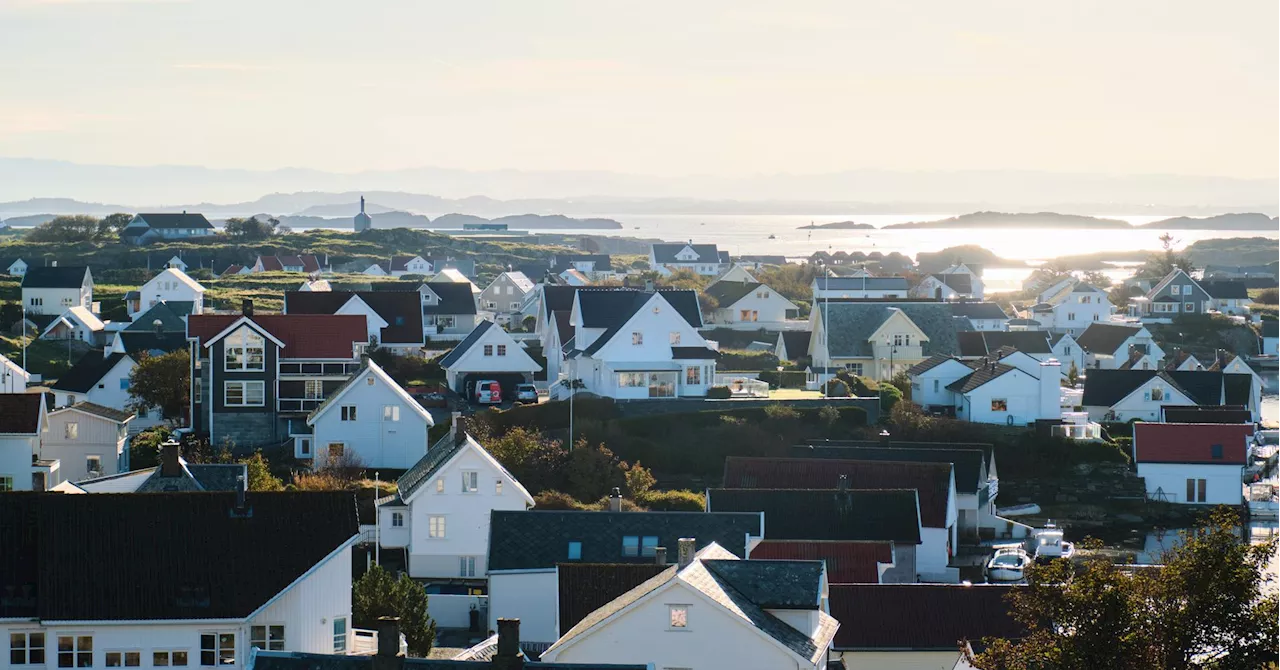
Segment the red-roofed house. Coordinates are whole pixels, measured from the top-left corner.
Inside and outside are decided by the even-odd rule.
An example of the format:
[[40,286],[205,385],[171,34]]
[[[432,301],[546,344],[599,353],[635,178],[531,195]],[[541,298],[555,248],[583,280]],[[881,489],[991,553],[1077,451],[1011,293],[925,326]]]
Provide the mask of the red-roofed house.
[[873,584],[880,583],[883,573],[894,565],[892,542],[763,540],[750,549],[749,559],[787,560],[821,560],[825,562],[829,584],[868,583]]
[[1174,503],[1239,505],[1243,501],[1242,476],[1249,454],[1248,441],[1254,432],[1253,424],[1174,424],[1139,422],[1134,424],[1133,446],[1138,475],[1145,480],[1147,494],[1150,498]]
[[295,453],[307,458],[314,453],[306,417],[356,372],[368,340],[365,319],[363,315],[309,315],[279,314],[253,315],[252,304],[247,302],[242,315],[208,314],[190,316],[187,323],[187,335],[193,350],[193,383],[190,402],[193,429],[220,447],[229,440],[235,452],[292,441]]

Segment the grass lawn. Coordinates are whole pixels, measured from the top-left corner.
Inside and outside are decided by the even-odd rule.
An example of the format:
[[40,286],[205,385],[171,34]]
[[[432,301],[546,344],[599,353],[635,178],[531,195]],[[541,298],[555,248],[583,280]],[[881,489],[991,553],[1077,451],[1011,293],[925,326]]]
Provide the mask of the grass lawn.
[[[33,340],[27,346],[27,372],[42,375],[44,382],[55,380],[71,367],[68,363],[68,343],[63,341]],[[16,363],[22,364],[21,337],[0,336],[0,353]],[[83,342],[72,342],[70,360],[74,363],[89,349]]]

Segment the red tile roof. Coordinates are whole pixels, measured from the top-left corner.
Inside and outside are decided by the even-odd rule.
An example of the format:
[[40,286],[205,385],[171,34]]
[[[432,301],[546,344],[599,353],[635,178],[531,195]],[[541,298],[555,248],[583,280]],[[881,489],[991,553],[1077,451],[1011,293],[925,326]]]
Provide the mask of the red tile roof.
[[[1134,424],[1134,446],[1136,461],[1140,463],[1187,463],[1244,465],[1247,457],[1247,439],[1255,432],[1251,424],[1179,424],[1138,422]],[[1220,445],[1220,458],[1213,458],[1216,445]]]
[[298,257],[301,261],[305,272],[310,273],[319,272],[321,268],[318,258],[312,254],[303,254]]
[[849,489],[916,489],[919,495],[921,524],[926,527],[945,528],[952,468],[950,463],[901,462],[797,458],[758,458],[730,457],[726,460],[723,488],[764,489],[838,489],[840,475],[847,476]]
[[304,264],[302,260],[299,256],[291,255],[277,257],[283,267],[302,267]]
[[[251,317],[253,321],[285,344],[280,358],[292,358],[351,359],[353,355],[353,343],[366,342],[368,337],[364,315],[320,315],[268,314]],[[203,344],[242,317],[238,314],[193,315],[188,317],[187,332],[189,337],[198,338]]]
[[749,558],[754,559],[799,560],[823,560],[826,564],[828,583],[833,584],[862,583],[879,583],[878,563],[889,564],[893,562],[893,550],[891,542],[817,541],[779,541],[767,540],[759,543],[751,552]]
[[264,271],[283,271],[283,266],[280,259],[276,256],[260,256],[259,259],[260,260]]
[[43,397],[42,393],[14,393],[12,394],[0,394],[0,434],[35,434],[38,429]]
[[957,651],[960,640],[978,641],[985,637],[1017,638],[1025,635],[1025,629],[1011,617],[1006,596],[1014,586],[980,585],[934,585],[922,584],[900,585],[845,584],[831,586],[829,595],[830,613],[841,624],[834,641],[835,650],[920,650]]

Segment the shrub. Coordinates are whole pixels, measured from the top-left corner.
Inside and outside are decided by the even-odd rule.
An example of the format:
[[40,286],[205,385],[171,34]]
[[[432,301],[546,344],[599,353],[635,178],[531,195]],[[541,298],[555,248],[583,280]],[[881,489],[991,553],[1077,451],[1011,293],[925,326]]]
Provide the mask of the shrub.
[[758,376],[760,380],[770,384],[772,386],[783,388],[802,388],[806,385],[807,379],[806,375],[803,371],[793,370],[784,370],[781,374],[775,369],[762,371]]
[[850,397],[850,388],[848,384],[839,378],[829,380],[826,384],[826,395],[829,397]]
[[879,391],[879,395],[880,408],[882,412],[890,412],[896,404],[902,400],[902,393],[896,386],[889,384],[880,385]]
[[718,357],[716,366],[718,371],[771,371],[775,373],[779,362],[774,352],[766,351],[744,351],[721,351]]
[[582,510],[588,508],[572,496],[564,492],[552,490],[546,490],[534,496],[535,504],[535,509],[548,510]]
[[840,412],[837,408],[830,406],[823,406],[818,412],[818,417],[823,424],[829,425],[840,419]]
[[304,472],[296,473],[290,486],[293,490],[310,491],[338,491],[347,490],[352,484],[351,480],[331,471],[318,471],[316,472]]
[[769,419],[774,421],[795,419],[799,417],[799,412],[791,406],[778,403],[774,403],[764,407],[764,413]]
[[1273,305],[1280,304],[1280,289],[1274,288],[1269,288],[1259,292],[1254,301],[1262,304]]
[[169,429],[162,427],[156,427],[139,432],[130,442],[129,451],[129,464],[132,469],[143,469],[159,465],[159,455],[160,445],[168,438],[170,433]]
[[709,399],[728,399],[732,397],[732,393],[728,386],[717,386],[708,389],[706,397]]
[[652,491],[648,493],[639,501],[652,511],[678,511],[701,512],[705,510],[705,500],[702,494],[685,490],[672,490],[670,491]]
[[625,474],[626,490],[631,497],[638,499],[643,496],[651,490],[656,481],[651,472],[646,468],[637,460],[632,466],[627,469]]

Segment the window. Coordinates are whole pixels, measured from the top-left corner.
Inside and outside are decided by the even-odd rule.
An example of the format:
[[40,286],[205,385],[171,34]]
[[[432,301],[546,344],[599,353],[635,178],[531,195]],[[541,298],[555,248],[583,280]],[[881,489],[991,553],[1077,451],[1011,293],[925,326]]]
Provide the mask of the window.
[[993,399],[991,401],[991,411],[996,412],[1008,412],[1007,399]]
[[357,420],[357,406],[351,405],[340,406],[340,421],[353,422]]
[[656,555],[656,549],[658,545],[658,537],[654,536],[643,536],[641,544],[641,556],[652,557]]
[[41,632],[10,632],[10,665],[22,665],[27,664],[44,666],[45,662],[45,634]]
[[519,310],[521,306],[519,302],[514,301],[510,303],[510,309],[514,311],[515,310]]
[[634,557],[639,555],[639,536],[624,536],[622,540],[622,555],[627,556]]
[[224,385],[224,404],[229,407],[264,406],[264,381],[226,381]]
[[86,458],[86,471],[92,473],[96,472],[101,473],[102,472],[101,459],[99,455],[88,455]]
[[580,560],[582,552],[582,543],[579,541],[569,541],[567,555],[568,560]]
[[643,345],[643,333],[638,331],[632,333],[632,345]]
[[1223,449],[1223,444],[1212,444],[1211,447],[1211,458],[1214,460],[1220,460],[1224,458]]
[[264,650],[275,651],[281,651],[285,649],[284,634],[284,625],[257,625],[251,627],[250,632],[251,642],[251,646]]
[[200,665],[207,666],[235,665],[235,633],[201,633],[200,638],[201,644]]
[[686,368],[686,385],[701,385],[701,366],[695,366]]
[[933,391],[937,394],[940,390],[940,380],[934,378],[933,383]]
[[850,363],[846,365],[846,369],[852,374],[856,376],[863,376],[863,363]]
[[669,628],[673,630],[688,630],[688,605],[669,605]]
[[1206,493],[1206,488],[1207,480],[1203,479],[1186,479],[1186,491],[1187,493],[1186,502],[1206,502],[1207,498]]
[[478,471],[462,471],[461,475],[462,481],[462,492],[467,493],[473,493],[478,491]]
[[347,621],[345,617],[335,617],[333,620],[333,646],[334,652],[345,652],[347,648]]
[[119,384],[120,390],[129,390],[129,381],[128,377],[123,377],[119,379]]
[[301,438],[299,441],[299,453],[304,457],[309,457],[311,454],[311,439],[307,438]]
[[68,297],[65,297],[61,299],[62,306],[67,307],[71,306],[72,304],[72,299]]
[[476,573],[476,558],[473,556],[460,557],[460,577],[474,577]]
[[1155,386],[1150,389],[1150,400],[1155,401],[1163,401],[1165,396],[1163,387]]
[[681,332],[671,332],[669,335],[669,344],[672,346],[677,346],[681,344]]
[[1181,290],[1181,286],[1177,285],[1171,285],[1171,295],[1180,295]]
[[1183,295],[1188,296],[1192,295],[1192,285],[1188,284],[1183,286]]
[[404,527],[404,514],[401,512],[392,512],[391,519],[391,527]]
[[38,307],[43,305],[43,298],[34,298],[34,297],[30,299],[30,306]]
[[109,651],[105,653],[105,665],[108,667],[140,667],[141,652],[136,651]]
[[492,356],[494,347],[490,344],[485,344],[487,345],[483,345],[483,356]]
[[188,652],[184,650],[155,650],[153,653],[153,661],[152,665],[155,667],[184,666],[188,665]]
[[321,380],[304,380],[304,399],[323,399],[323,384]]
[[400,405],[387,405],[383,407],[383,421],[390,422],[398,422],[400,419]]
[[495,495],[502,495],[503,491],[503,480],[497,479],[495,482]]
[[446,518],[443,516],[429,516],[429,538],[442,539],[446,537]]
[[445,489],[445,484],[443,478],[436,479],[436,493],[443,493]]
[[506,356],[506,345],[500,343],[497,347],[497,356]]
[[265,339],[247,328],[243,328],[224,339],[225,354],[224,371],[264,371]]
[[199,379],[196,379],[193,387],[194,399],[194,403],[198,404],[202,403],[202,385]]
[[893,346],[904,346],[904,336],[901,334],[895,334],[893,338]]
[[1064,353],[1064,355],[1071,355],[1072,351],[1071,346],[1069,345],[1065,345],[1063,349]]
[[75,636],[58,636],[58,667],[62,668],[81,667],[93,667],[93,637],[85,635]]
[[334,442],[328,444],[327,450],[329,459],[331,463],[340,461],[343,457],[345,450],[345,444],[341,442]]
[[0,476],[0,492],[8,492],[13,491],[13,477],[9,476]]
[[67,440],[78,440],[78,422],[67,422],[64,426],[64,438]]
[[1073,312],[1069,312],[1068,311],[1067,316],[1068,321],[1074,321],[1075,319],[1075,313]]
[[1190,302],[1186,302],[1184,305],[1184,312],[1195,312],[1194,303]]

